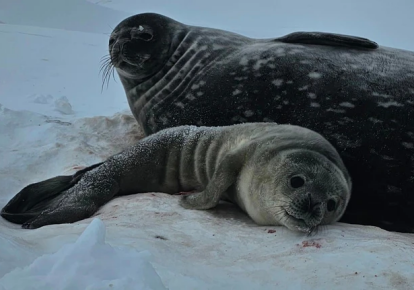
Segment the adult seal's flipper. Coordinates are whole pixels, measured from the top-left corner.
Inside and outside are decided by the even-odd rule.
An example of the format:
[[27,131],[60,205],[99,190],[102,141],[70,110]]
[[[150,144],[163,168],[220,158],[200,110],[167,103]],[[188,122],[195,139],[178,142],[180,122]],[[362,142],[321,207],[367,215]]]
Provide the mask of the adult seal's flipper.
[[40,215],[44,211],[56,205],[60,200],[61,194],[75,185],[82,177],[85,173],[101,165],[103,163],[98,163],[78,171],[74,175],[68,176],[58,176],[36,183],[31,184],[25,187],[10,200],[0,213],[2,217],[11,222],[19,224],[23,224],[32,219]]
[[377,43],[368,39],[354,36],[339,34],[319,32],[294,32],[281,37],[274,40],[286,43],[301,44],[306,44],[321,45],[332,46],[347,47],[357,49],[377,49],[378,45]]

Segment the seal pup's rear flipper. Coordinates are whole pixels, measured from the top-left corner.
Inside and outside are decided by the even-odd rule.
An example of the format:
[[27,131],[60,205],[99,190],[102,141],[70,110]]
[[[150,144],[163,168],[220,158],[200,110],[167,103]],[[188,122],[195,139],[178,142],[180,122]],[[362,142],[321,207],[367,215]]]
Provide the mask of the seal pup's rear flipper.
[[277,41],[287,43],[323,45],[332,46],[348,47],[358,49],[378,49],[378,44],[370,39],[359,37],[347,35],[330,33],[320,32],[294,32],[281,37],[274,39]]
[[113,179],[103,175],[96,176],[90,175],[87,177],[85,176],[81,178],[79,182],[72,187],[65,191],[45,209],[36,216],[28,220],[22,224],[22,228],[31,229],[35,229],[44,226],[53,224],[72,223],[91,217],[99,208],[101,206],[113,198],[119,190],[119,184]]
[[101,165],[103,163],[98,163],[78,171],[74,174],[70,176],[58,176],[39,182],[28,185],[24,188],[11,199],[1,211],[1,216],[12,223],[22,224],[36,217],[43,211],[51,207],[59,201],[62,193],[75,185],[82,177],[85,173]]

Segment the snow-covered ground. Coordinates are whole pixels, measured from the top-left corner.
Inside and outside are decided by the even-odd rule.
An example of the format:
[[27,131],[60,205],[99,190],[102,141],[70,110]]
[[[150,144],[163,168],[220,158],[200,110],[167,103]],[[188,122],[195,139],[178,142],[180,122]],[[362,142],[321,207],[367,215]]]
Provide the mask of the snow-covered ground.
[[[116,24],[128,15],[149,11],[163,13],[183,22],[222,28],[259,37],[276,36],[296,30],[322,30],[366,36],[384,45],[414,50],[412,34],[414,4],[411,0],[394,2],[384,1],[312,1],[312,7],[306,0],[246,2],[223,1],[111,0],[0,0],[0,180],[0,208],[26,184],[61,174],[71,174],[78,168],[100,161],[134,143],[142,135],[130,113],[120,81],[113,81],[101,93],[100,58],[106,54],[108,35]],[[0,218],[0,290],[33,289],[314,289],[414,289],[414,235],[387,232],[374,227],[340,224],[325,227],[315,236],[309,237],[278,227],[259,227],[235,207],[224,203],[213,211],[188,211],[179,207],[177,197],[158,192],[117,198],[106,205],[93,217],[74,224],[55,225],[27,231]]]

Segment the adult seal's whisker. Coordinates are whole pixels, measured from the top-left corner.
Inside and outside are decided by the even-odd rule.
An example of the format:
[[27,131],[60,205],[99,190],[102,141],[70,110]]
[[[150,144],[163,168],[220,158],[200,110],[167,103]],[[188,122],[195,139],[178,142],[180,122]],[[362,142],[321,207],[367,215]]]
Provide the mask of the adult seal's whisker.
[[104,56],[101,60],[102,64],[101,62],[100,72],[102,75],[102,81],[101,92],[102,92],[105,84],[105,82],[108,88],[110,77],[112,76],[115,81],[114,71],[114,67],[112,64],[110,56]]

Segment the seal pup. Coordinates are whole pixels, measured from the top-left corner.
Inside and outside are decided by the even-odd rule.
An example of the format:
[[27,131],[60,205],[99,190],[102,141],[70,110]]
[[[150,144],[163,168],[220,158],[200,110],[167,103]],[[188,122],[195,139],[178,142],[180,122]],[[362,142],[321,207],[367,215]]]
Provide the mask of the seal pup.
[[163,192],[172,194],[180,192],[197,191],[181,198],[180,203],[184,208],[201,210],[214,208],[221,199],[235,203],[259,225],[282,225],[292,230],[310,233],[320,225],[333,223],[341,217],[350,199],[352,183],[346,168],[337,152],[329,142],[317,133],[302,127],[269,123],[258,123],[254,124],[241,124],[224,127],[206,127],[184,126],[166,129],[142,139],[135,145],[103,162],[84,169],[71,176],[60,176],[27,186],[14,197],[1,211],[2,217],[31,229],[51,224],[75,222],[89,217],[115,196],[146,192]]
[[308,128],[321,134],[331,142],[340,154],[353,179],[353,197],[342,220],[346,222],[379,226],[389,230],[412,232],[414,227],[414,52],[380,46],[369,39],[352,36],[318,32],[297,32],[273,39],[254,39],[222,30],[187,25],[158,14],[144,13],[127,18],[115,27],[109,39],[109,56],[104,71],[108,73],[115,68],[125,90],[132,113],[148,135],[165,128],[184,125],[223,126],[237,123],[273,121],[280,124],[292,124]]

